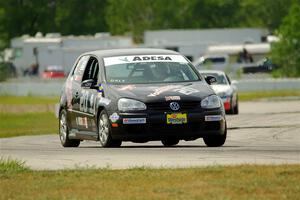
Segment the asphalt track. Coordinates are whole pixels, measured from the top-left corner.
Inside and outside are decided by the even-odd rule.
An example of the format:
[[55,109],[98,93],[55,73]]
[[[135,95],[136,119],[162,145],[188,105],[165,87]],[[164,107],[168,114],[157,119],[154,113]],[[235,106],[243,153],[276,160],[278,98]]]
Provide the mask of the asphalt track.
[[92,167],[99,168],[109,168],[116,169],[138,167],[189,167],[215,165],[258,164],[300,164],[300,100],[294,101],[276,101],[248,102],[240,103],[240,114],[235,116],[227,115],[228,127],[228,139],[223,147],[215,148],[207,148],[201,139],[187,142],[181,141],[177,146],[169,148],[163,147],[160,142],[152,142],[140,144],[128,142],[123,143],[121,148],[112,148],[108,149],[100,147],[99,143],[90,141],[82,142],[79,148],[62,148],[57,135],[31,136],[0,139],[0,157],[18,159],[26,162],[26,165],[33,169],[43,170],[46,169],[50,170]]

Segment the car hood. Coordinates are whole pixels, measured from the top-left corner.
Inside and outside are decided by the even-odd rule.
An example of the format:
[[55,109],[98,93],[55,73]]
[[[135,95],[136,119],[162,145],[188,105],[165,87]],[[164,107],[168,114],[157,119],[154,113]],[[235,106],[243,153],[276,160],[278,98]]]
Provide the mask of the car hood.
[[197,82],[173,83],[168,85],[166,84],[142,84],[120,85],[108,85],[104,86],[104,93],[108,94],[108,98],[118,99],[121,98],[127,98],[136,99],[145,102],[153,102],[171,100],[195,101],[199,101],[204,98],[210,95],[214,94],[214,92],[209,85],[204,82],[198,81]]
[[217,94],[225,93],[229,94],[227,93],[232,93],[233,91],[233,90],[230,85],[211,85],[211,87],[215,92]]

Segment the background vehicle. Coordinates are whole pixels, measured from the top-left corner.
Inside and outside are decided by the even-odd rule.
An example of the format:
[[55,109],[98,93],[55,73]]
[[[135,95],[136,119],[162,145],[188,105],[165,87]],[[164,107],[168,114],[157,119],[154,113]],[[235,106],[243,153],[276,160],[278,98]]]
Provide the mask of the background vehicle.
[[77,147],[81,140],[99,140],[103,147],[119,147],[123,141],[144,142],[156,140],[161,141],[164,146],[174,146],[181,140],[194,140],[202,137],[207,146],[214,147],[221,146],[226,142],[227,130],[225,112],[222,102],[209,85],[214,81],[214,77],[208,76],[204,79],[187,59],[178,53],[173,51],[157,49],[141,49],[123,49],[87,52],[79,57],[69,75],[62,91],[59,113],[59,133],[61,142],[64,147]]
[[229,77],[225,74],[225,72],[212,70],[200,71],[202,70],[199,71],[204,77],[209,76],[213,76],[217,79],[217,83],[211,85],[212,88],[221,99],[222,99],[226,113],[231,114],[238,114],[239,110],[238,109],[238,94],[236,85],[237,81],[231,81]]
[[45,78],[64,78],[65,76],[65,74],[62,67],[61,66],[51,65],[53,66],[48,66],[44,72],[43,71],[42,77]]
[[258,61],[252,65],[248,66],[245,66],[243,69],[243,73],[266,73],[270,72],[279,67],[276,64],[272,63],[272,61],[268,58],[267,57]]
[[225,54],[216,54],[214,55],[206,55],[202,56],[197,60],[193,63],[196,67],[196,68],[200,68],[204,70],[205,69],[213,69],[224,70],[229,64],[229,56]]

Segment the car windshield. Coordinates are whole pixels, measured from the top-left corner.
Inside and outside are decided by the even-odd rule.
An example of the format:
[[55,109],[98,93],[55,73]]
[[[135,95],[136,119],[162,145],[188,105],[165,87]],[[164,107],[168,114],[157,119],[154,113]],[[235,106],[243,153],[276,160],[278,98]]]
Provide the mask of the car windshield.
[[212,76],[214,76],[217,80],[217,84],[223,85],[227,85],[228,83],[228,82],[224,74],[214,73],[202,73],[202,72],[200,73],[204,76],[209,76],[207,75]]
[[184,82],[197,81],[201,79],[195,72],[192,67],[189,63],[169,62],[139,62],[137,63],[123,63],[111,65],[105,67],[106,75],[107,82],[117,84],[139,84],[160,83],[169,83]]

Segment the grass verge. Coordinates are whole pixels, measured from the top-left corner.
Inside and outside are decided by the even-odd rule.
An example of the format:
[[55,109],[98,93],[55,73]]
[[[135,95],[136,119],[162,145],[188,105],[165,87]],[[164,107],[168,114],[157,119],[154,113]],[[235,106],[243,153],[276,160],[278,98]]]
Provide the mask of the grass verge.
[[198,168],[172,169],[157,169],[139,168],[124,170],[117,170],[101,169],[50,171],[41,171],[19,170],[7,170],[9,168],[0,163],[0,199],[234,199],[297,199],[300,191],[299,178],[300,180],[300,165],[257,166],[253,165],[247,165],[226,167],[222,166]]
[[21,161],[17,160],[13,160],[8,158],[0,158],[0,177],[13,173],[20,172],[29,171],[30,169],[24,165],[25,163]]
[[291,96],[300,97],[300,91],[296,90],[272,90],[270,91],[265,91],[247,92],[239,92],[239,100],[242,101],[250,101],[255,100],[272,98],[277,97],[287,97]]
[[41,113],[0,113],[0,138],[7,137],[22,136],[27,135],[50,134],[57,133],[58,125],[58,121],[55,117],[55,115],[51,112],[43,112]]
[[17,105],[28,105],[39,104],[37,105],[44,104],[54,104],[59,103],[59,97],[48,97],[30,96],[0,96],[0,104]]

